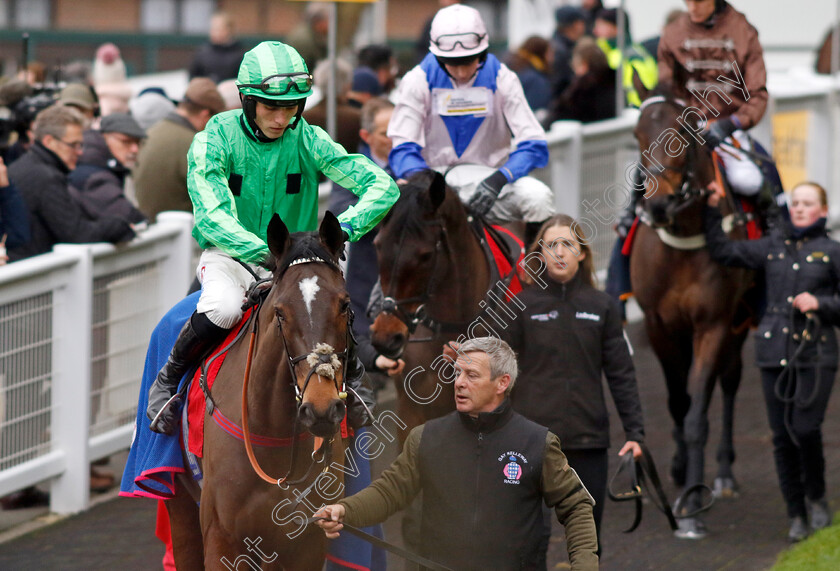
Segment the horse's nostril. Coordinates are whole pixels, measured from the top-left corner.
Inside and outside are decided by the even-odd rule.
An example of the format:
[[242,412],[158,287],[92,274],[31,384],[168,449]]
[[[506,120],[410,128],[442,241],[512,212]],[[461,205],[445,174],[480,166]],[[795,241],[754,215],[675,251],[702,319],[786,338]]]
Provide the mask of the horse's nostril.
[[403,334],[399,333],[393,336],[392,345],[395,350],[399,350],[405,343],[405,337]]
[[346,405],[344,401],[339,399],[335,399],[330,407],[330,411],[329,420],[337,424],[344,418],[346,411]]
[[310,425],[314,422],[315,418],[313,407],[311,403],[305,403],[300,406],[299,413],[300,421],[306,426]]

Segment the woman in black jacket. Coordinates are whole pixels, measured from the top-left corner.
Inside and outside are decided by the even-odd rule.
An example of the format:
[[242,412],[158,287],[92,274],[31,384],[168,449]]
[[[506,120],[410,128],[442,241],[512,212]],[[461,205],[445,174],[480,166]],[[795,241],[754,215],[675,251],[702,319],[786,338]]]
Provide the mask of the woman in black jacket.
[[[528,285],[518,296],[524,307],[506,329],[506,339],[518,355],[520,374],[512,394],[513,408],[531,420],[547,427],[559,437],[568,460],[596,501],[593,513],[600,540],[600,526],[607,485],[609,434],[609,422],[601,375],[605,377],[628,439],[618,454],[631,452],[636,456],[642,455],[639,443],[644,437],[642,412],[630,350],[623,331],[619,308],[609,296],[595,287],[592,256],[581,227],[568,215],[556,215],[544,223],[529,251],[540,254],[530,260],[544,262],[545,272],[537,268],[521,277]],[[535,284],[532,275],[540,276]]]
[[[781,490],[791,521],[788,537],[792,542],[804,539],[809,531],[807,523],[810,512],[810,530],[817,530],[831,524],[831,513],[825,497],[825,463],[823,453],[821,428],[838,364],[838,347],[833,326],[840,317],[840,244],[828,238],[825,226],[828,210],[825,190],[816,183],[801,183],[791,193],[790,223],[774,230],[770,235],[755,241],[730,241],[721,229],[721,216],[716,208],[706,208],[706,234],[709,251],[713,259],[724,265],[761,269],[766,272],[767,307],[755,335],[756,364],[760,368],[769,423],[773,434],[774,457]],[[710,205],[718,201],[710,197]]]

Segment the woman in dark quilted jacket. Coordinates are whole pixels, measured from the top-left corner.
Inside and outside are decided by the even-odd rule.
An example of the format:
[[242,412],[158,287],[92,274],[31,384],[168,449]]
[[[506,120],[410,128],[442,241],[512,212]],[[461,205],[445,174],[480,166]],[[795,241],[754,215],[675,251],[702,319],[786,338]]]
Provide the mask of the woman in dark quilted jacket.
[[[766,237],[752,241],[730,241],[722,230],[720,212],[715,208],[706,208],[706,234],[709,251],[713,259],[724,265],[765,270],[767,307],[755,334],[756,365],[760,367],[769,423],[773,436],[774,457],[781,490],[791,523],[788,539],[794,543],[831,523],[831,512],[826,500],[825,471],[821,428],[838,364],[838,348],[833,326],[840,318],[840,243],[830,239],[826,230],[827,202],[825,189],[816,183],[800,183],[791,192],[790,223],[781,225]],[[718,200],[710,197],[710,205]]]

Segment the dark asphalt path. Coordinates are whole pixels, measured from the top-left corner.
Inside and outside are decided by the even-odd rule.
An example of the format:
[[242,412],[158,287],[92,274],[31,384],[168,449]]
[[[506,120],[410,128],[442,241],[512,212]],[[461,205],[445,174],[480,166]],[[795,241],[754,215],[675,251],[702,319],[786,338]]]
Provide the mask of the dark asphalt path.
[[[671,535],[664,516],[646,504],[644,521],[634,534],[620,533],[633,519],[632,505],[607,502],[604,518],[602,568],[620,570],[676,569],[686,570],[734,569],[741,570],[768,569],[786,546],[787,522],[772,463],[770,436],[766,421],[758,374],[752,364],[752,343],[748,341],[745,355],[746,369],[736,406],[736,475],[741,486],[740,498],[717,503],[705,517],[710,533],[706,539],[698,541],[678,540]],[[155,502],[138,499],[115,499],[41,530],[0,545],[0,569],[113,570],[126,571],[158,569],[163,548],[154,537]],[[629,328],[645,413],[648,444],[664,478],[674,449],[670,438],[671,422],[667,414],[664,384],[659,366],[648,347],[642,326],[634,325]],[[824,428],[829,498],[834,509],[840,504],[840,421],[837,397],[834,393]],[[712,405],[710,446],[707,451],[707,478],[709,483],[715,472],[714,451],[719,433],[720,402],[717,394]],[[549,569],[567,569],[561,526],[556,524],[549,555]],[[624,439],[613,411],[613,455]],[[399,541],[396,516],[386,524],[386,535],[393,541]],[[666,481],[665,487],[670,498],[676,497],[677,490]],[[402,569],[402,564],[394,564],[390,569]],[[394,458],[383,454],[383,460]]]

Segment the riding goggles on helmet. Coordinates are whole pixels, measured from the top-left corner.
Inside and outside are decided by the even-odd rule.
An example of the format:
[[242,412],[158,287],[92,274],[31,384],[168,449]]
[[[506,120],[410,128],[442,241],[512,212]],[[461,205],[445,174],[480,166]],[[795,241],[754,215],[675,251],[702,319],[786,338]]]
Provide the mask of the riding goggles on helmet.
[[310,74],[303,72],[293,72],[273,75],[265,78],[258,84],[239,84],[238,88],[247,88],[258,89],[268,95],[277,96],[285,95],[293,89],[300,94],[305,94],[309,92],[313,85],[313,79]]
[[480,34],[472,32],[467,33],[449,34],[439,36],[431,41],[441,52],[451,52],[456,50],[458,46],[466,50],[472,50],[478,48],[486,36],[486,34]]

